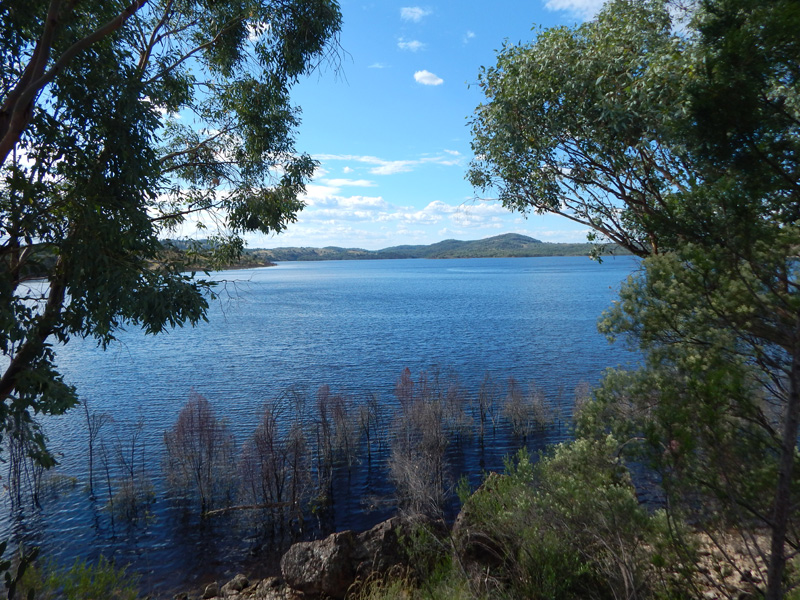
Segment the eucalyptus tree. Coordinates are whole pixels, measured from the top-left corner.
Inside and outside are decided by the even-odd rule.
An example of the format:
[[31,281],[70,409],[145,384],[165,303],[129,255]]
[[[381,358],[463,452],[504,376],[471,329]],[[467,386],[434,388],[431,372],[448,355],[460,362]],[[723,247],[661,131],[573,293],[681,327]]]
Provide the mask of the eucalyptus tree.
[[661,247],[650,221],[670,209],[665,204],[671,191],[690,187],[694,176],[688,156],[669,142],[674,121],[685,108],[688,40],[672,33],[672,17],[663,2],[612,2],[595,20],[573,28],[560,27],[539,31],[534,42],[504,46],[497,56],[497,65],[481,70],[478,84],[488,100],[477,108],[471,122],[475,157],[467,177],[479,191],[495,193],[507,208],[523,212],[548,212],[563,216],[594,230],[594,239],[617,243],[639,256],[645,256]]
[[[497,65],[480,74],[488,102],[478,107],[472,123],[476,158],[468,176],[480,190],[496,192],[509,208],[561,214],[592,229],[598,241],[613,240],[645,259],[640,270],[622,289],[620,301],[609,310],[600,326],[611,336],[626,335],[645,352],[644,366],[636,373],[614,373],[605,380],[589,422],[596,427],[614,426],[640,439],[626,448],[641,450],[661,472],[671,506],[687,510],[712,506],[721,526],[743,525],[756,553],[768,563],[766,597],[781,597],[786,547],[797,548],[797,442],[800,417],[800,303],[797,250],[800,245],[800,38],[800,4],[794,1],[708,0],[697,4],[689,22],[675,26],[675,7],[663,2],[610,2],[595,20],[576,27],[543,31],[533,43],[506,47],[499,53]],[[759,544],[752,530],[762,527],[771,531],[769,547]]]
[[[132,1],[4,0],[0,6],[0,343],[4,357],[0,388],[0,433],[32,428],[32,413],[57,414],[76,404],[76,390],[65,383],[54,362],[54,346],[76,336],[93,338],[105,347],[123,325],[142,327],[148,334],[205,319],[211,282],[185,274],[180,264],[165,260],[159,236],[185,232],[187,226],[205,228],[217,260],[241,253],[244,232],[281,232],[303,206],[301,194],[316,165],[310,156],[296,152],[293,141],[300,111],[290,103],[290,88],[305,74],[338,56],[336,43],[341,17],[337,0],[136,0]],[[35,432],[40,460],[51,462],[40,433]]]

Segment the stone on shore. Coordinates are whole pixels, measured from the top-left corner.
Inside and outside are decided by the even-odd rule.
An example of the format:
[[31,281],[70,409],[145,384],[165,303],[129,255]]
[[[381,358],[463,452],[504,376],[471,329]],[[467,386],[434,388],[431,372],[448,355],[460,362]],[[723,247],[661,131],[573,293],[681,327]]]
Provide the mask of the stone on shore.
[[351,585],[359,578],[365,578],[373,572],[384,573],[394,566],[402,563],[405,557],[398,537],[403,526],[401,519],[395,517],[379,524],[367,531],[357,535],[350,531],[335,533],[322,540],[296,543],[286,552],[281,561],[281,569],[287,585],[309,597],[325,596],[335,599],[344,598]]

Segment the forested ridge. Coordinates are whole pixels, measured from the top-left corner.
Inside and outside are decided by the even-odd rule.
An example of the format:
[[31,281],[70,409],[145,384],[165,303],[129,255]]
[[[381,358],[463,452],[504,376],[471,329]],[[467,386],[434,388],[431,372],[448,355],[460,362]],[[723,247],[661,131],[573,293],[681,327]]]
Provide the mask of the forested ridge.
[[[246,253],[272,261],[341,260],[359,260],[425,258],[433,259],[458,258],[525,257],[560,256],[589,256],[595,245],[588,243],[549,243],[518,234],[505,234],[479,240],[465,241],[451,239],[428,245],[408,245],[391,247],[374,251],[357,248],[325,247],[324,248],[292,247],[268,249],[248,249]],[[630,254],[630,252],[615,245],[610,245],[603,250],[608,254]]]

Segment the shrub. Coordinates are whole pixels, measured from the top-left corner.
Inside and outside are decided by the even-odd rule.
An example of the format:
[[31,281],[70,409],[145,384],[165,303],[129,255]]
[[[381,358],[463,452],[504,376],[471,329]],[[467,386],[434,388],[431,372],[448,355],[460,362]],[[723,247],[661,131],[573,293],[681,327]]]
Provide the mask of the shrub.
[[164,465],[168,482],[173,491],[182,494],[195,494],[199,497],[202,511],[208,510],[220,496],[230,496],[232,488],[233,438],[223,420],[217,418],[208,400],[197,393],[192,393],[186,404],[180,412],[173,428],[164,434],[166,453]]
[[58,569],[48,565],[28,569],[21,583],[22,597],[28,597],[27,594],[33,593],[36,600],[136,600],[138,596],[138,578],[128,573],[125,568],[119,568],[102,556],[94,565],[78,559],[69,569]]
[[398,418],[389,461],[390,478],[394,482],[401,506],[412,515],[440,516],[445,497],[445,483],[447,475],[447,467],[445,453],[448,442],[444,427],[443,407],[438,401],[419,398],[410,403]]
[[602,440],[581,439],[558,445],[534,466],[524,450],[519,452],[515,462],[507,465],[508,476],[491,478],[466,504],[472,526],[500,558],[491,572],[492,580],[515,597],[540,598],[624,598],[680,597],[681,592],[675,578],[659,565],[673,564],[673,557],[665,555],[669,548],[665,521],[661,512],[651,515],[638,502],[626,468],[617,457],[618,445],[611,436]]

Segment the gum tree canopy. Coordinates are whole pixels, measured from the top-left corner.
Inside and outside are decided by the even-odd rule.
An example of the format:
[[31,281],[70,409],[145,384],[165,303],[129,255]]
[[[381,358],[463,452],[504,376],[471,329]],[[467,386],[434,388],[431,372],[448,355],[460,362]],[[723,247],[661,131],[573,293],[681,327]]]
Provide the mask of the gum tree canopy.
[[[477,108],[472,124],[475,156],[468,178],[480,191],[497,195],[509,209],[558,213],[591,229],[596,240],[617,242],[644,259],[600,324],[609,336],[624,335],[642,350],[644,358],[640,371],[611,373],[597,392],[597,401],[586,416],[584,431],[612,429],[629,441],[625,448],[657,469],[673,517],[691,515],[691,522],[714,531],[736,529],[768,566],[765,597],[777,599],[794,583],[785,577],[786,549],[800,550],[798,435],[800,405],[800,3],[795,0],[699,0],[688,22],[675,26],[678,6],[659,0],[618,0],[608,3],[596,19],[576,27],[543,30],[532,43],[504,47],[495,66],[482,71],[479,83],[488,100]],[[757,532],[769,530],[769,543],[761,543]]]
[[299,77],[336,56],[335,40],[342,20],[337,0],[90,0],[3,0],[0,9],[0,343],[4,357],[0,382],[0,432],[25,432],[34,436],[45,462],[51,460],[31,419],[35,413],[58,414],[76,404],[76,391],[64,382],[54,363],[53,345],[77,336],[94,338],[105,346],[123,325],[141,326],[148,333],[205,319],[210,283],[184,275],[180,265],[165,261],[159,237],[192,221],[214,228],[205,235],[215,240],[216,258],[235,255],[242,250],[241,235],[246,232],[280,232],[303,206],[299,197],[316,164],[309,156],[295,153],[293,138],[299,111],[290,104],[289,90]]

